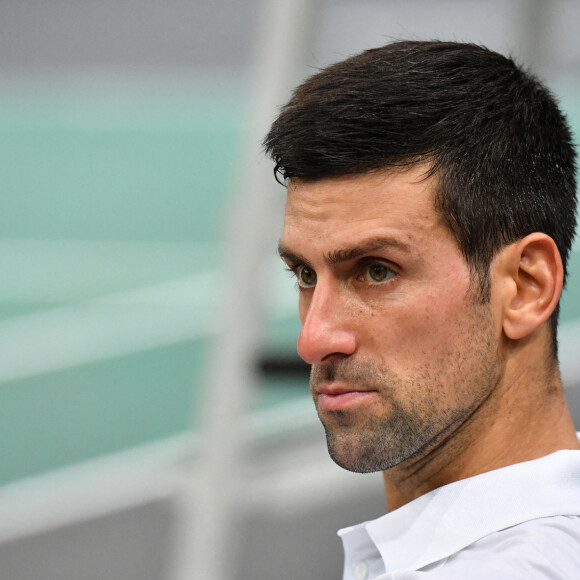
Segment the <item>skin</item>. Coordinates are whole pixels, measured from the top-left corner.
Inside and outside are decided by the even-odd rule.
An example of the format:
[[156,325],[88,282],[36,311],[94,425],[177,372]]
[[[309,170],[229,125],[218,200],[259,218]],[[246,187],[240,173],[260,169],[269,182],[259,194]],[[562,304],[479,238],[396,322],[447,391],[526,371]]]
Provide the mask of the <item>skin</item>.
[[477,286],[451,232],[444,226],[432,203],[436,178],[425,179],[427,166],[410,169],[308,181],[290,180],[280,254],[298,279],[301,328],[297,351],[312,366],[311,387],[317,411],[326,431],[329,453],[339,465],[357,472],[383,471],[389,509],[394,509],[442,485],[489,470],[546,455],[558,449],[578,449],[578,441],[565,402],[556,364],[550,356],[547,320],[557,303],[562,285],[562,264],[553,240],[542,234],[534,234],[501,250],[491,264],[492,298],[483,305],[477,298]]

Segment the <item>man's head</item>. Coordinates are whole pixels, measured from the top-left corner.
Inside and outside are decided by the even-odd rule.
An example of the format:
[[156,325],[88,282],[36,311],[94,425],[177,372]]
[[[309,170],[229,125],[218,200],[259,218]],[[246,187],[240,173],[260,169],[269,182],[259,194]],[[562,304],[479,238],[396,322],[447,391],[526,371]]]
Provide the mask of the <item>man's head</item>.
[[[265,140],[266,149],[276,162],[276,171],[285,179],[297,178],[310,182],[333,176],[353,175],[420,164],[438,181],[434,193],[434,207],[454,236],[476,282],[480,298],[486,302],[490,298],[489,269],[493,256],[503,247],[533,232],[544,232],[556,242],[565,270],[576,224],[575,155],[568,126],[551,93],[531,75],[515,65],[513,61],[477,45],[440,42],[399,42],[366,52],[326,68],[301,84],[278,116]],[[557,307],[551,321],[553,350],[556,354]]]
[[[434,42],[401,42],[367,52],[327,68],[304,82],[281,112],[265,140],[267,152],[276,160],[276,171],[289,182],[280,254],[297,278],[302,329],[298,343],[299,354],[312,365],[311,387],[319,415],[325,427],[330,453],[338,464],[355,471],[388,470],[403,463],[409,470],[426,461],[434,470],[449,458],[461,457],[463,476],[499,462],[530,459],[529,451],[511,455],[503,451],[531,422],[545,434],[557,419],[563,426],[561,388],[555,364],[557,307],[575,226],[575,155],[568,126],[548,90],[508,59],[475,45]],[[468,469],[471,455],[479,460]],[[483,461],[482,448],[492,456]]]

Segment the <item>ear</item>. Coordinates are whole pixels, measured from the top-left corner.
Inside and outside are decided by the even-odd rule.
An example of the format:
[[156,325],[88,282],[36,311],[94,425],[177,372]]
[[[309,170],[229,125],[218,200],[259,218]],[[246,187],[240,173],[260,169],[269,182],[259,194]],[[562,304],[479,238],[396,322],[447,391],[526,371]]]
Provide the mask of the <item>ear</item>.
[[506,336],[513,340],[521,339],[531,334],[548,319],[558,304],[563,284],[563,267],[560,254],[553,239],[542,233],[533,233],[505,248],[499,254],[494,268],[499,296],[497,298],[501,301],[503,313],[503,329]]

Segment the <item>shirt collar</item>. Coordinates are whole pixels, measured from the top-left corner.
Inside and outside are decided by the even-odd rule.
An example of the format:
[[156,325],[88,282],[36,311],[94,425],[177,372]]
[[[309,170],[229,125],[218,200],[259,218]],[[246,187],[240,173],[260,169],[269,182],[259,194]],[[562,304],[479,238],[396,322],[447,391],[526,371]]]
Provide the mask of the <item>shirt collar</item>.
[[563,450],[539,459],[513,465],[452,483],[424,495],[394,511],[375,520],[340,530],[339,534],[343,541],[347,563],[359,558],[370,551],[379,552],[387,571],[404,570],[416,570],[447,557],[491,533],[534,519],[559,515],[580,515],[580,451]]

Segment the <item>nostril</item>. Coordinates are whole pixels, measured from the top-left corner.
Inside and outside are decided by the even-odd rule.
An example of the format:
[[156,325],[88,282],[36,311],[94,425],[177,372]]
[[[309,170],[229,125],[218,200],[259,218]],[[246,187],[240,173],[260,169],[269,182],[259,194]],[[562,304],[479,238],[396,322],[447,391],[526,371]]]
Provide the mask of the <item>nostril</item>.
[[322,360],[322,362],[332,362],[333,360],[346,358],[351,355],[349,355],[339,352],[334,352],[325,356]]

